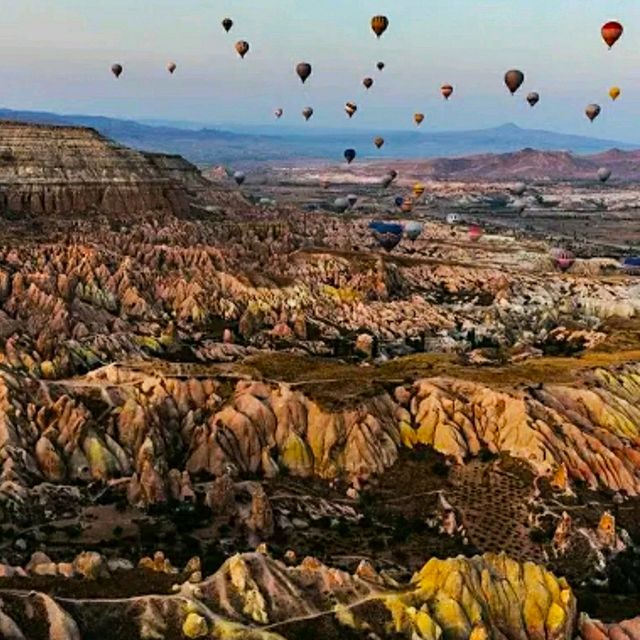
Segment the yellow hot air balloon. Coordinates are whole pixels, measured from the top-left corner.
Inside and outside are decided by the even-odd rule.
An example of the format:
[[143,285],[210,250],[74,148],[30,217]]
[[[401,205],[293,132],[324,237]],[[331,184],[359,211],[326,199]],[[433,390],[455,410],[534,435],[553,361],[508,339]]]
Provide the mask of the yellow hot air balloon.
[[611,99],[615,101],[620,96],[621,92],[620,88],[616,86],[613,86],[609,91],[609,95]]
[[424,184],[420,183],[415,183],[412,190],[415,197],[417,198],[421,197],[424,193],[425,192],[425,188]]
[[425,116],[421,113],[415,113],[414,116],[414,120],[417,125],[420,125],[423,121]]

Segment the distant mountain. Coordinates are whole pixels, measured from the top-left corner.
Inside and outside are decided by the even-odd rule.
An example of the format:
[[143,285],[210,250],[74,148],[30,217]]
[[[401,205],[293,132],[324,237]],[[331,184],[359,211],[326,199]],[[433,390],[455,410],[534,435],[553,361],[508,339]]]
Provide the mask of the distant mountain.
[[[615,141],[537,130],[524,129],[512,124],[481,130],[436,132],[408,131],[391,131],[383,132],[305,129],[294,127],[283,128],[273,127],[243,131],[217,128],[195,128],[194,123],[160,124],[156,126],[135,121],[95,116],[69,115],[0,109],[0,119],[52,124],[72,124],[90,127],[123,144],[144,150],[178,154],[199,165],[226,163],[240,164],[244,163],[303,159],[341,160],[343,148],[355,147],[361,158],[410,158],[458,157],[473,154],[514,152],[526,148],[534,148],[540,151],[564,151],[580,154],[604,152],[614,147],[622,151],[639,147]],[[385,145],[379,152],[374,149],[372,139],[376,134],[385,137]]]

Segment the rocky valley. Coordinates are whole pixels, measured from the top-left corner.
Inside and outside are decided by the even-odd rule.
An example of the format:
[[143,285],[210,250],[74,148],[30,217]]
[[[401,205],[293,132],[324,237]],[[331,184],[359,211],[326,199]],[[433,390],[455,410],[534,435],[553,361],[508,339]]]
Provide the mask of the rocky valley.
[[[190,638],[360,638],[613,640],[640,637],[640,279],[618,266],[639,231],[634,203],[590,225],[582,237],[520,217],[510,226],[486,202],[510,184],[440,181],[408,212],[389,212],[389,193],[375,182],[372,169],[345,182],[326,173],[300,182],[269,170],[238,187],[221,171],[203,174],[179,157],[131,151],[83,128],[1,123],[0,133],[0,639],[59,640]],[[572,221],[594,188],[566,181],[538,187],[540,198],[567,197],[544,210],[554,223]],[[423,223],[418,239],[403,238],[392,251],[382,251],[368,225],[373,217]],[[358,202],[342,215],[324,204],[349,188]],[[563,271],[549,252],[560,240],[576,257]],[[396,186],[405,189],[415,176],[403,167]],[[630,183],[614,198],[638,198]],[[606,228],[628,218],[614,239]],[[485,231],[478,239],[467,232],[478,222]],[[462,215],[452,225],[444,217],[454,209]]]

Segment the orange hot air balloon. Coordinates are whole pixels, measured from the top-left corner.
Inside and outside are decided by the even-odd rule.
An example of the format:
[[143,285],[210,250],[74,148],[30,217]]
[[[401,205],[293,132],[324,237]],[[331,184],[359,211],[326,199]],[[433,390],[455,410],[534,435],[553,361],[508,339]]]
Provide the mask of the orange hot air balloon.
[[413,209],[413,202],[411,198],[405,198],[401,205],[401,209],[402,211],[407,213],[412,211]]
[[444,97],[447,101],[452,94],[454,90],[452,85],[448,84],[444,84],[441,88],[441,92]]
[[384,32],[385,32],[389,25],[388,17],[381,15],[375,15],[371,20],[371,27],[374,32],[379,39]]
[[374,82],[372,78],[369,77],[365,77],[362,82],[362,83],[367,90],[370,89]]
[[378,136],[379,137],[374,138],[374,142],[375,146],[379,149],[384,145],[384,140],[382,137]]
[[248,42],[241,40],[236,43],[235,48],[240,57],[243,58],[245,57],[246,53],[248,53],[250,46]]
[[617,42],[622,35],[624,30],[622,25],[616,21],[609,21],[602,26],[601,30],[601,34],[603,39],[610,49]]
[[616,86],[613,86],[609,91],[609,95],[611,99],[615,101],[620,96],[621,92],[620,88]]
[[420,125],[423,121],[425,116],[421,113],[415,113],[414,116],[414,120],[417,125]]

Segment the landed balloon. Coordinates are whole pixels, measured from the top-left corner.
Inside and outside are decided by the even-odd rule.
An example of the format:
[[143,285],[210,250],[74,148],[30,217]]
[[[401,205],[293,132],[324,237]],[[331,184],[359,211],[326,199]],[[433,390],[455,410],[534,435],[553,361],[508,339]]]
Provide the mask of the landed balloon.
[[245,181],[246,177],[244,173],[240,171],[236,171],[233,175],[233,177],[235,181],[238,185],[242,185]]
[[640,275],[640,256],[631,256],[623,259],[621,265],[621,269],[627,273],[631,275]]
[[351,148],[347,148],[349,149],[345,149],[343,155],[348,164],[352,164],[350,163],[355,159],[356,155],[356,151]]
[[398,245],[402,239],[403,233],[403,226],[400,224],[392,223],[388,223],[380,221],[373,221],[369,226],[373,233],[374,237],[380,246],[389,252]]
[[309,107],[305,107],[302,111],[302,114],[306,121],[310,119],[314,112],[313,108]]
[[589,104],[585,109],[585,113],[588,119],[592,122],[597,118],[601,111],[601,107],[597,104]]
[[415,183],[412,189],[412,190],[415,197],[417,198],[421,197],[424,193],[425,192],[425,188],[424,184],[420,183]]
[[525,183],[523,182],[517,182],[511,189],[511,190],[514,194],[518,196],[522,196],[526,191],[527,187]]
[[356,104],[352,102],[347,102],[345,105],[345,111],[349,117],[350,118],[355,114],[358,108]]
[[607,182],[611,176],[611,170],[605,167],[602,167],[598,169],[597,174],[599,180],[603,183]]
[[616,21],[610,21],[601,26],[601,35],[604,41],[610,49],[619,39],[622,35],[624,30],[622,24]]
[[312,73],[312,67],[309,63],[305,62],[301,62],[296,65],[296,72],[300,79],[303,85]]
[[533,107],[539,102],[540,98],[539,94],[536,92],[531,92],[527,95],[526,99],[530,106]]
[[621,92],[620,88],[616,86],[614,86],[609,90],[609,94],[610,98],[614,101],[620,96]]
[[176,63],[172,62],[171,62],[167,64],[167,69],[170,74],[173,74],[175,71],[177,67]]
[[379,71],[382,71],[385,67],[385,63],[381,61],[379,61],[376,66]]
[[379,150],[384,144],[384,140],[382,137],[378,136],[379,137],[374,138],[374,144]]
[[422,233],[424,226],[422,222],[416,221],[409,221],[405,226],[405,234],[411,241],[415,241]]
[[339,212],[343,212],[347,210],[349,207],[349,201],[345,198],[337,198],[334,202],[334,206]]
[[474,242],[479,240],[482,236],[484,232],[482,228],[476,225],[471,225],[468,230],[469,239]]
[[350,207],[354,207],[358,200],[358,196],[355,194],[350,194],[347,196],[347,200]]
[[511,69],[505,73],[504,80],[505,84],[512,95],[520,88],[524,81],[524,74],[519,70],[515,69]]
[[362,83],[367,90],[371,88],[372,85],[373,87],[374,82],[372,78],[368,77],[365,77],[362,82]]
[[566,271],[573,265],[575,261],[575,257],[573,253],[567,249],[561,248],[554,248],[550,250],[550,255],[556,267],[562,271]]
[[378,38],[386,31],[389,25],[388,17],[381,15],[375,15],[371,20],[371,28]]
[[119,78],[123,71],[123,68],[121,64],[116,64],[111,65],[111,71],[116,78]]
[[224,18],[221,23],[224,29],[227,33],[229,32],[233,25],[233,20],[229,18]]
[[423,122],[425,117],[423,113],[415,113],[414,116],[414,121],[418,126]]
[[277,108],[276,110],[275,108],[274,114],[277,119],[281,118],[284,112],[282,108]]
[[452,85],[448,84],[444,84],[441,88],[441,94],[442,94],[444,98],[448,100],[451,95],[452,95],[454,90]]
[[239,56],[243,59],[248,52],[250,48],[249,42],[241,40],[235,44],[235,49]]

